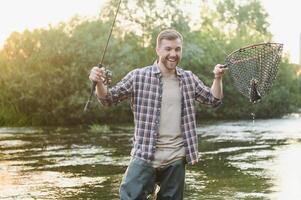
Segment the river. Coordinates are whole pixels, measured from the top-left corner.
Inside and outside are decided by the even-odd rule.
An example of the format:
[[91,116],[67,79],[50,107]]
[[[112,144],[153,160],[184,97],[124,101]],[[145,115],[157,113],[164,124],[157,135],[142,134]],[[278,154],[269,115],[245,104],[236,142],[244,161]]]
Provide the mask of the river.
[[[19,200],[30,199],[96,199],[105,200],[118,199],[118,190],[121,179],[130,159],[129,154],[131,146],[131,139],[133,130],[133,126],[105,126],[99,129],[89,129],[82,127],[0,127],[0,199],[15,199]],[[242,199],[301,200],[301,114],[293,114],[280,119],[224,121],[199,124],[198,128],[200,161],[196,166],[187,166],[185,190],[185,200],[235,200]]]

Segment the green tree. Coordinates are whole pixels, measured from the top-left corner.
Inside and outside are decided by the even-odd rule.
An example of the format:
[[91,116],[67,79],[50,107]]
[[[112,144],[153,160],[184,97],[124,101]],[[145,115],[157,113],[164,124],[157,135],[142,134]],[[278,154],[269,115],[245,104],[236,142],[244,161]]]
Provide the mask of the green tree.
[[[131,121],[131,110],[126,101],[117,107],[106,108],[99,105],[94,97],[91,110],[87,113],[83,113],[83,107],[89,95],[91,83],[88,79],[89,70],[99,62],[105,46],[117,5],[117,0],[111,0],[100,12],[99,16],[93,20],[89,20],[76,16],[70,21],[43,29],[27,30],[22,33],[15,32],[11,34],[0,53],[0,125],[56,125],[96,123],[100,122],[113,123]],[[196,73],[207,85],[211,84],[213,66],[217,63],[223,63],[227,54],[246,45],[273,40],[268,28],[267,15],[259,1],[254,0],[242,2],[233,0],[215,0],[214,4],[202,1],[200,9],[200,18],[192,23],[192,18],[180,8],[187,1],[181,0],[166,0],[162,1],[152,0],[141,1],[135,0],[126,0],[121,3],[121,8],[103,64],[113,72],[113,85],[127,73],[134,68],[152,64],[156,58],[154,49],[158,32],[165,28],[174,28],[180,31],[184,37],[184,48],[181,66]],[[297,74],[297,66],[291,65],[285,57],[281,64],[278,76],[271,91],[259,104],[251,105],[248,99],[239,94],[232,84],[229,76],[225,76],[225,92],[224,105],[218,111],[200,106],[197,111],[198,115],[214,118],[250,118],[249,112],[255,112],[258,117],[276,117],[296,110],[300,105],[301,78]]]

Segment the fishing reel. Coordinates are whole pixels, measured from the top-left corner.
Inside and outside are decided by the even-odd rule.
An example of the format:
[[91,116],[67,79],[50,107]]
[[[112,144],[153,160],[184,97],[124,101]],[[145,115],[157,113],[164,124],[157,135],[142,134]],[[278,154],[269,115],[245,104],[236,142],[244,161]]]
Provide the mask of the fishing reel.
[[[112,72],[109,70],[105,69],[105,77],[103,83],[106,85],[110,85],[112,81]],[[105,67],[101,64],[96,65],[100,68]]]

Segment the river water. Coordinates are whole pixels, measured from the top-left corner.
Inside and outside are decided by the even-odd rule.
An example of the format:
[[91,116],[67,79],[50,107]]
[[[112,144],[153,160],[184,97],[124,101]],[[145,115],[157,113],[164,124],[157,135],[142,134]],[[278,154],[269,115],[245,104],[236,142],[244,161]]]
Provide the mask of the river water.
[[[34,128],[30,127],[16,128],[4,127],[0,128],[0,199],[96,199],[105,200],[118,199],[118,187],[130,158],[131,139],[133,130],[132,126],[106,126],[99,129],[90,129],[79,127],[52,127]],[[200,161],[197,165],[187,167],[185,191],[185,200],[229,200],[246,199],[301,200],[301,114],[293,114],[282,119],[234,121],[222,121],[198,125]]]

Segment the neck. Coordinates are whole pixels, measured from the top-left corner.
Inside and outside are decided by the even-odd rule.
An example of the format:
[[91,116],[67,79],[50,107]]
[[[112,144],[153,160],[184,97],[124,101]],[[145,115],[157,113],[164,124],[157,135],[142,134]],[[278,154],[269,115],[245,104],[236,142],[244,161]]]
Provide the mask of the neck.
[[159,62],[157,64],[163,77],[170,77],[175,75],[176,73],[176,69],[171,69],[171,70],[166,67],[165,66],[163,63]]

